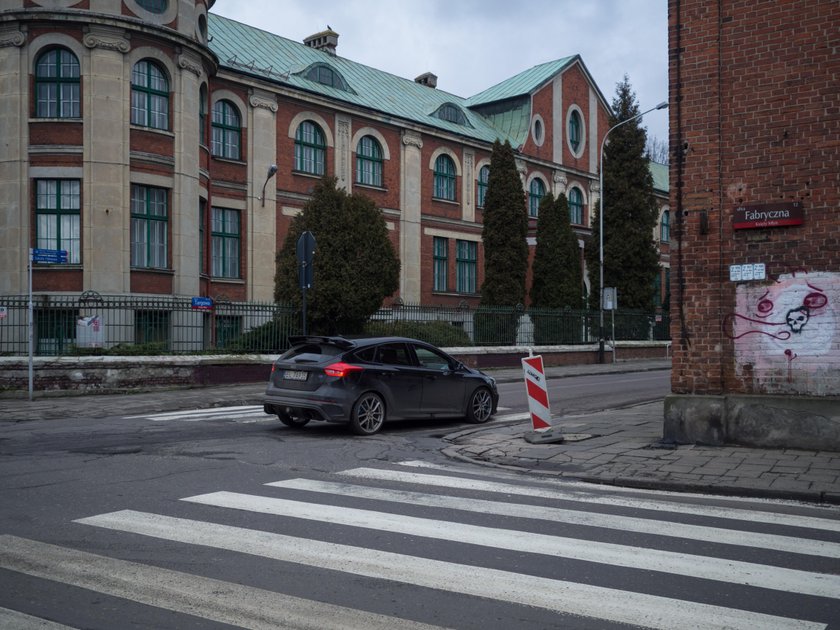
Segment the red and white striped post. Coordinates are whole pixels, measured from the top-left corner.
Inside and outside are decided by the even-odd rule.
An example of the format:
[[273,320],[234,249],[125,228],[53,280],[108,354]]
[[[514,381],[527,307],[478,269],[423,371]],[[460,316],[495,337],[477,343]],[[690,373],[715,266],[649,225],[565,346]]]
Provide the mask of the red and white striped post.
[[551,428],[551,415],[542,356],[538,355],[522,359],[522,363],[532,424],[534,431],[543,431]]
[[551,424],[551,415],[546,378],[543,363],[542,356],[538,355],[521,359],[523,368],[533,431],[526,433],[524,437],[529,443],[539,444],[565,442],[565,439],[558,427],[556,433]]

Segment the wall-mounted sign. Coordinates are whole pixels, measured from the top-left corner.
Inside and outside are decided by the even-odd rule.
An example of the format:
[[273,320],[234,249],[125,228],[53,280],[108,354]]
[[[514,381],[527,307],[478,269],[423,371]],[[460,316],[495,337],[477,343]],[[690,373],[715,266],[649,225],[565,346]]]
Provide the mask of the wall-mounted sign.
[[734,207],[733,216],[733,229],[755,229],[773,227],[801,225],[804,221],[804,212],[800,202],[781,202],[779,203],[757,204],[746,204]]
[[743,264],[730,265],[729,269],[730,281],[736,282],[758,280],[762,280],[766,279],[766,269],[764,263],[749,263]]

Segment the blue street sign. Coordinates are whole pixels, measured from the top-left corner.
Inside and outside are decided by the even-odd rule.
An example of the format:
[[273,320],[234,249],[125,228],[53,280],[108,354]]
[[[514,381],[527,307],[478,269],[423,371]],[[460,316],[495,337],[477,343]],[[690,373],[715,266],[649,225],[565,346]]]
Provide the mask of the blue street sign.
[[41,263],[54,263],[63,264],[68,262],[68,254],[66,250],[40,249],[31,249],[32,255],[32,262]]
[[212,311],[213,307],[213,302],[212,298],[206,297],[192,297],[191,302],[191,307],[193,310],[206,311]]

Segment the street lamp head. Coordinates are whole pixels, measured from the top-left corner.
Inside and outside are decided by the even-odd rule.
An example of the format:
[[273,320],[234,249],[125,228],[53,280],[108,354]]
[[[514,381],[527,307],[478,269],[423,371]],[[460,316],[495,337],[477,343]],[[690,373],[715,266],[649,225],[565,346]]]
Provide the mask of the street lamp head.
[[669,104],[668,101],[663,101],[654,108],[657,110],[659,110],[663,109],[668,108]]
[[273,164],[268,168],[267,177],[268,178],[269,178],[275,174],[277,173],[278,167],[274,164]]

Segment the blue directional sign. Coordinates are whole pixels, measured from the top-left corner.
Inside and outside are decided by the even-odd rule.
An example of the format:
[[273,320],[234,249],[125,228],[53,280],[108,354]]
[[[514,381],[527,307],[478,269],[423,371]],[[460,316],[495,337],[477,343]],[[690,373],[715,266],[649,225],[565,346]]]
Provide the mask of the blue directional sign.
[[36,249],[31,249],[32,255],[31,262],[42,263],[67,264],[68,260],[68,254],[66,250],[42,249]]

